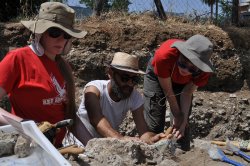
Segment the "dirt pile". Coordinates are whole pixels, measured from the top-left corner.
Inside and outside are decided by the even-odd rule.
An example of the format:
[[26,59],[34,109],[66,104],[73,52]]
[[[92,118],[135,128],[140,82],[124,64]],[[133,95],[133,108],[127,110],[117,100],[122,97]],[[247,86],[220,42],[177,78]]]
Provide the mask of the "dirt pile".
[[193,138],[205,138],[209,140],[214,139],[226,140],[227,137],[232,140],[240,138],[244,140],[250,140],[249,130],[250,132],[250,127],[249,123],[250,119],[250,115],[249,108],[250,110],[249,99],[249,92],[233,93],[235,94],[227,93],[220,93],[199,92],[195,94],[193,105],[193,112],[190,118],[190,123],[192,130]]
[[[212,91],[226,91],[233,92],[241,89],[244,85],[244,79],[249,85],[250,79],[248,64],[249,60],[249,52],[250,40],[246,36],[250,34],[249,29],[227,28],[228,32],[216,26],[208,24],[203,25],[196,23],[191,23],[185,20],[170,18],[166,21],[161,21],[153,15],[149,13],[139,15],[135,14],[130,15],[122,14],[112,14],[103,15],[99,18],[92,17],[77,23],[77,27],[88,31],[87,36],[83,39],[77,39],[73,41],[74,50],[66,57],[70,62],[75,72],[75,75],[79,82],[85,83],[93,79],[101,79],[106,78],[104,70],[103,63],[110,61],[114,52],[119,51],[124,51],[129,53],[133,53],[141,57],[141,67],[145,70],[149,52],[153,52],[161,43],[170,38],[175,38],[186,39],[195,34],[202,34],[208,37],[214,43],[214,52],[212,59],[215,69],[214,73],[208,84],[204,89]],[[9,48],[23,46],[27,44],[28,36],[28,31],[19,23],[10,23],[4,24],[0,23],[0,36],[4,38],[0,42],[3,49],[0,52],[0,59],[3,57]]]
[[[152,52],[164,41],[171,38],[177,38],[186,39],[195,34],[202,34],[208,37],[214,44],[214,52],[212,59],[215,68],[215,72],[205,89],[212,91],[228,91],[233,92],[241,89],[244,84],[244,79],[248,79],[248,75],[244,73],[247,69],[246,64],[241,62],[248,61],[245,50],[234,49],[239,46],[233,42],[234,38],[230,38],[230,34],[224,31],[220,28],[213,25],[204,25],[189,23],[183,20],[169,19],[166,21],[161,21],[150,14],[138,15],[117,15],[111,14],[105,15],[100,18],[90,18],[79,23],[78,27],[86,30],[89,32],[85,39],[75,40],[74,44],[78,50],[71,54],[68,59],[82,59],[82,63],[75,63],[72,61],[72,65],[76,69],[83,69],[83,71],[77,71],[77,77],[81,78],[86,77],[86,73],[89,73],[88,68],[92,69],[99,65],[100,59],[104,62],[109,59],[114,52],[119,51],[124,51],[129,53],[133,53],[141,57],[141,65],[144,70],[148,59],[149,52]],[[100,68],[95,72],[99,74],[95,78],[100,78],[100,73],[98,72]],[[87,57],[91,57],[91,61],[88,61]],[[89,54],[85,53],[89,50]],[[97,60],[97,64],[93,62]]]

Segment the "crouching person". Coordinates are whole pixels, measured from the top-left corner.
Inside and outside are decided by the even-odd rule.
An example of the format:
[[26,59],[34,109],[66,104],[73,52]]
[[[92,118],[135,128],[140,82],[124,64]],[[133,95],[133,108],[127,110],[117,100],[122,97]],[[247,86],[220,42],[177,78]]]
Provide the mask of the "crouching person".
[[186,151],[190,150],[190,141],[189,116],[191,114],[193,94],[197,89],[199,87],[206,85],[213,71],[213,66],[210,60],[213,50],[213,45],[209,39],[202,35],[197,34],[185,41],[178,39],[170,39],[164,42],[156,51],[153,57],[150,59],[144,79],[144,95],[145,99],[144,110],[144,117],[151,132],[159,133],[163,131],[165,126],[166,105],[165,102],[168,102],[170,107],[170,113],[171,125],[173,128],[173,134],[178,140],[178,147]]
[[[142,95],[135,89],[135,86],[138,82],[139,76],[145,73],[138,68],[138,59],[136,56],[120,52],[116,52],[111,63],[108,67],[108,72],[109,80],[97,80],[89,82],[85,87],[83,91],[83,97],[78,111],[78,115],[82,121],[93,137],[109,137],[127,140],[141,140],[147,143],[151,144],[159,140],[162,134],[155,135],[157,134],[148,131],[146,123],[144,119],[143,112],[143,104],[144,104]],[[126,114],[130,109],[131,111],[140,137],[135,137],[123,136],[117,131],[119,126],[122,122],[126,115]]]

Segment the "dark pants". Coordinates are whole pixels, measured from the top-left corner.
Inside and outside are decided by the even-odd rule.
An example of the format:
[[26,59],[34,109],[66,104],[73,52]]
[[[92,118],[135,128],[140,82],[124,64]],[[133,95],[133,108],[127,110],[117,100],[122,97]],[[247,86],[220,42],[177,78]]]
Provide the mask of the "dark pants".
[[[165,95],[161,87],[157,77],[153,72],[153,68],[151,64],[152,58],[151,58],[149,62],[147,67],[146,74],[144,77],[144,86],[143,90],[145,102],[144,105],[144,117],[148,126],[149,130],[156,133],[160,133],[164,131],[165,123],[166,108],[165,101],[166,103]],[[189,128],[188,126],[185,130],[184,138],[183,136],[178,142],[181,147],[182,150],[186,150],[186,151],[190,149],[190,137]],[[176,84],[172,82],[173,90],[175,94],[177,94],[181,93],[185,85],[181,84]],[[179,105],[180,105],[180,95],[177,95],[176,98]],[[173,118],[173,116],[170,112],[171,125],[174,125],[172,124]],[[192,102],[191,104],[189,114],[191,113],[192,106]]]

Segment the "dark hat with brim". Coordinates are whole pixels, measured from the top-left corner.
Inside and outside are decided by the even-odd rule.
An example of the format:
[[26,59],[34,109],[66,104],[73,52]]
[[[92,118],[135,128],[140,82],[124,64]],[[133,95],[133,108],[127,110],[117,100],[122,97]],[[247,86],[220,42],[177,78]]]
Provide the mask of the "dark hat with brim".
[[88,33],[85,31],[78,30],[73,27],[74,24],[75,12],[73,9],[66,5],[58,2],[46,2],[42,4],[38,15],[35,20],[27,21],[21,21],[22,24],[27,28],[34,33],[41,34],[45,32],[48,28],[55,27],[59,28],[67,33],[73,37],[78,38],[82,38]]
[[195,35],[191,37],[186,41],[177,41],[170,46],[176,48],[187,58],[197,67],[201,70],[205,72],[213,72],[213,66],[211,61],[210,60],[213,50],[213,45],[209,39],[201,35]]

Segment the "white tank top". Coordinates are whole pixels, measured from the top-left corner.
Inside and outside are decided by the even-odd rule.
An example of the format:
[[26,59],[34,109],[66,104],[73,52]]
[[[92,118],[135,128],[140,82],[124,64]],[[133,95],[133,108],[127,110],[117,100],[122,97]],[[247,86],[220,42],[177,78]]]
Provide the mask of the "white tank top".
[[[129,98],[122,100],[118,102],[113,101],[109,96],[107,86],[110,81],[111,80],[96,80],[90,82],[85,86],[84,90],[85,92],[86,87],[91,86],[95,86],[100,92],[100,105],[102,109],[102,113],[106,118],[109,122],[113,128],[113,129],[118,130],[119,125],[121,124],[126,115],[126,114],[129,110],[133,111],[139,108],[144,103],[142,95],[135,89],[133,91]],[[81,119],[86,119],[89,123],[89,120],[85,106],[84,101],[84,95],[83,95],[81,103],[78,110],[78,114]],[[93,130],[93,126],[88,126],[91,124],[87,124],[86,127],[87,128],[91,127],[92,129],[90,130]]]

